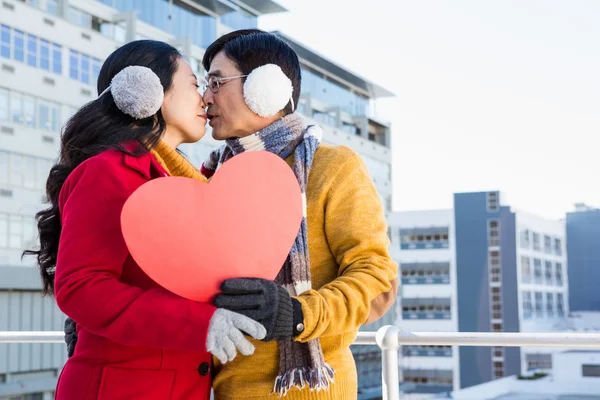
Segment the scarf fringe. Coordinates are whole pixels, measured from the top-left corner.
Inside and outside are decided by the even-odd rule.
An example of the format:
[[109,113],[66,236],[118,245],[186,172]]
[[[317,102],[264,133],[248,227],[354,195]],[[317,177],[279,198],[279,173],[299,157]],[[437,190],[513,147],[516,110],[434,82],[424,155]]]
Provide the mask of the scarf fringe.
[[326,362],[322,367],[315,369],[310,369],[303,367],[290,370],[276,378],[273,392],[280,397],[286,396],[288,391],[295,387],[302,390],[307,385],[311,391],[329,390],[330,385],[334,383],[334,378],[335,372]]

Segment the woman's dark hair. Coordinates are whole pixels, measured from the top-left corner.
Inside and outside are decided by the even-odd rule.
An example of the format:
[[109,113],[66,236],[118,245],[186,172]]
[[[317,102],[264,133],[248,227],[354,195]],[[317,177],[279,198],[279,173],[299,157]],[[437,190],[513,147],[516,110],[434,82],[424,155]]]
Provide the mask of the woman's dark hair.
[[[299,103],[299,99],[301,91],[301,69],[298,57],[294,50],[284,41],[274,34],[255,29],[248,29],[234,31],[222,36],[210,45],[205,52],[202,63],[204,68],[208,71],[214,58],[219,52],[224,51],[225,55],[234,62],[242,74],[246,75],[256,68],[269,63],[278,65],[291,81],[293,86],[292,98],[296,107]],[[294,111],[290,101],[284,109],[284,115],[290,114]]]
[[[165,132],[166,124],[160,110],[155,116],[139,120],[125,114],[118,109],[109,91],[95,100],[88,103],[78,110],[67,122],[62,132],[60,152],[57,164],[51,168],[46,185],[46,196],[51,206],[37,213],[36,217],[40,242],[39,250],[26,250],[23,255],[36,255],[43,283],[43,295],[54,295],[54,279],[61,228],[60,215],[58,205],[59,194],[65,181],[71,172],[84,161],[108,149],[116,149],[132,155],[140,155],[152,149],[159,141]],[[178,67],[178,60],[181,56],[177,49],[163,42],[148,40],[140,40],[128,43],[113,52],[105,61],[100,71],[97,83],[97,90],[100,94],[108,87],[113,77],[127,66],[142,66],[150,68],[159,78],[165,91],[169,90]],[[141,146],[141,150],[134,153],[127,151],[122,145],[128,142],[138,142]]]

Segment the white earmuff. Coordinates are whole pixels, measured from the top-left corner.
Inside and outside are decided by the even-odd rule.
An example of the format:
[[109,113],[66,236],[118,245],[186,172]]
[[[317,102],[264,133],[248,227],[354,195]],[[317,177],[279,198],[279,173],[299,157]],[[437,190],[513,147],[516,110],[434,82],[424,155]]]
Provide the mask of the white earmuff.
[[245,102],[252,111],[258,115],[264,117],[272,116],[284,109],[287,106],[288,102],[292,102],[292,112],[296,109],[292,98],[293,92],[293,86],[291,81],[285,74],[279,66],[274,64],[267,64],[254,69],[248,76],[244,84],[243,89]]

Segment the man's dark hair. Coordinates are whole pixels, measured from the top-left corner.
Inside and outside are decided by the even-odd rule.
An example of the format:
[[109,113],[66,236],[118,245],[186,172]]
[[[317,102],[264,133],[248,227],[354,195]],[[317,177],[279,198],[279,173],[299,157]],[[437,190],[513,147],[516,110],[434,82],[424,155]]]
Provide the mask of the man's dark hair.
[[[210,45],[206,51],[202,61],[204,68],[208,71],[214,58],[219,52],[224,51],[225,55],[234,62],[242,74],[246,75],[256,68],[266,64],[277,64],[291,81],[293,86],[293,92],[292,96],[295,107],[297,107],[301,91],[301,69],[298,57],[294,50],[284,41],[276,35],[256,29],[248,29],[235,31],[222,36]],[[293,110],[291,102],[284,107],[284,115],[292,114]]]

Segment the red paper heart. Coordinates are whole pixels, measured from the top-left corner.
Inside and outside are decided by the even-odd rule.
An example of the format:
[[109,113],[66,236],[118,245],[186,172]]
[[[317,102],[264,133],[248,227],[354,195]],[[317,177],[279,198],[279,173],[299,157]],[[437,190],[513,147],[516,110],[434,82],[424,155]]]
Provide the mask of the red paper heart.
[[198,301],[211,301],[224,279],[239,277],[254,277],[274,280],[280,270],[297,235],[302,218],[302,204],[300,188],[291,168],[279,156],[262,151],[242,153],[222,165],[209,184],[183,177],[168,177],[151,180],[136,190],[125,203],[121,217],[122,232],[131,255],[145,273],[163,287],[183,297]]

